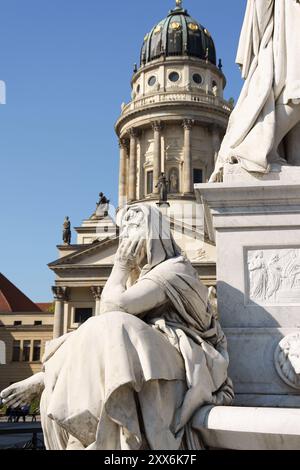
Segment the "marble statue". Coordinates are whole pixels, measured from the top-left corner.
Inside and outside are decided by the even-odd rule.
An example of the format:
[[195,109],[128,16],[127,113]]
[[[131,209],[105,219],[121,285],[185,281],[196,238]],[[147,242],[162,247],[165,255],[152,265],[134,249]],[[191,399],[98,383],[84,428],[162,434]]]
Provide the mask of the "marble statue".
[[151,449],[155,450],[200,449],[202,444],[199,436],[192,426],[192,416],[203,404],[230,405],[233,398],[232,384],[227,375],[228,363],[227,343],[213,308],[210,307],[208,290],[199,280],[198,274],[176,244],[171,234],[169,226],[158,209],[149,205],[134,205],[120,212],[120,242],[112,272],[102,293],[100,315],[89,319],[75,331],[48,343],[43,360],[43,371],[27,380],[10,386],[0,394],[5,404],[16,406],[31,399],[38,394],[42,394],[40,407],[45,441],[47,449],[103,449],[116,450]]
[[179,190],[179,176],[178,171],[175,167],[171,172],[169,177],[170,183],[170,192],[173,193],[177,193]]
[[166,177],[164,173],[161,173],[160,178],[159,176],[157,187],[159,191],[159,203],[164,204],[162,203],[166,203],[168,200],[168,182]]
[[99,199],[97,203],[96,204],[96,209],[94,213],[92,214],[91,219],[95,219],[105,217],[108,215],[109,210],[110,200],[105,196],[103,192],[100,192],[99,195]]
[[239,163],[243,169],[249,172],[260,173],[268,173],[272,164],[300,166],[300,70],[298,64],[298,60],[300,49],[300,5],[299,0],[248,0],[246,12],[237,55],[237,62],[241,68],[242,76],[245,81],[240,97],[230,118],[228,128],[220,150],[215,170],[211,178],[212,182],[222,182],[224,163]]
[[103,192],[100,192],[99,195],[99,200],[96,204],[96,206],[97,208],[101,206],[109,204],[110,202],[106,197]]
[[69,245],[71,244],[71,224],[69,218],[70,217],[65,217],[64,223],[63,226],[63,240],[64,244]]

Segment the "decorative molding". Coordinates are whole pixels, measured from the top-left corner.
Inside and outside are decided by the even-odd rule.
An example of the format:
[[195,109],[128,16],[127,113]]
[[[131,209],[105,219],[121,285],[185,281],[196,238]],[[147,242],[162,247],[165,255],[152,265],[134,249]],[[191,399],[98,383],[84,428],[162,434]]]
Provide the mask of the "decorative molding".
[[54,286],[52,287],[52,291],[54,295],[54,299],[57,301],[68,301],[69,289],[68,287]]
[[207,261],[209,259],[206,250],[203,248],[199,248],[196,253],[196,255],[193,259],[192,261]]
[[191,119],[184,119],[183,122],[183,126],[185,130],[191,130],[193,127],[195,123],[195,121]]
[[300,390],[300,330],[287,336],[281,340],[275,351],[274,358],[276,370],[282,380],[291,387],[295,389]]
[[161,132],[163,128],[163,123],[160,121],[155,121],[151,123],[152,128],[154,132]]
[[139,133],[137,128],[136,128],[133,127],[129,129],[128,132],[131,138],[137,138]]
[[126,150],[127,151],[128,151],[130,143],[129,139],[124,138],[120,138],[122,139],[119,139],[119,147]]

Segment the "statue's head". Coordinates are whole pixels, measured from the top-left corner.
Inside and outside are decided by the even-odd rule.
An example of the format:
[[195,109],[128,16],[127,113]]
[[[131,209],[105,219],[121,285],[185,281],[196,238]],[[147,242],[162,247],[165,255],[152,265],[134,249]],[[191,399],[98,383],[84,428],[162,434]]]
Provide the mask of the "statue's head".
[[147,239],[146,223],[146,219],[143,209],[142,211],[142,206],[133,206],[128,208],[128,210],[124,213],[121,224],[121,230],[120,234],[121,238],[142,238]]
[[120,231],[120,239],[122,240],[126,239],[135,240],[139,243],[139,250],[137,254],[137,264],[141,266],[147,263],[146,243],[147,237],[147,229],[146,218],[141,206],[132,206],[125,211],[122,217]]
[[104,193],[103,195],[103,192],[100,192],[99,195],[101,197],[103,197]]
[[118,223],[120,227],[120,242],[125,238],[136,239],[140,241],[144,239],[144,243],[140,243],[140,250],[138,262],[147,265],[147,271],[148,271],[167,259],[175,257],[182,253],[174,240],[170,228],[170,223],[155,206],[147,204],[135,204],[120,211],[118,215]]

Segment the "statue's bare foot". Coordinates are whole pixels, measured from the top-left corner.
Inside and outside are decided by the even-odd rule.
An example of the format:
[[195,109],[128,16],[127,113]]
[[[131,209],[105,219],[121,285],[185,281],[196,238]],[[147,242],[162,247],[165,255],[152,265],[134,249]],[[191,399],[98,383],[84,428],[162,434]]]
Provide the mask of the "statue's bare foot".
[[18,406],[31,403],[32,400],[40,395],[43,390],[44,386],[44,373],[38,373],[27,379],[13,384],[1,392],[0,396],[2,400],[3,404],[8,406],[19,407]]

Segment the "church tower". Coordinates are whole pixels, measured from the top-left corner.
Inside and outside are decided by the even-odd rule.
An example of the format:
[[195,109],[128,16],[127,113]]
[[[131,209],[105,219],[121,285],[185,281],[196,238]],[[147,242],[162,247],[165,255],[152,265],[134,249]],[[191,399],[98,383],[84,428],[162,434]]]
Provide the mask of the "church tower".
[[132,93],[130,103],[122,105],[122,111],[115,128],[119,139],[120,148],[119,207],[129,203],[146,201],[154,203],[158,201],[158,177],[164,172],[168,183],[168,199],[171,209],[173,204],[183,204],[195,201],[194,184],[207,181],[213,171],[216,156],[227,127],[228,120],[232,107],[222,98],[226,82],[220,59],[217,66],[216,48],[209,31],[193,18],[189,14],[182,6],[182,2],[177,0],[175,8],[145,35],[140,56],[140,66],[135,68],[131,83]]
[[[141,51],[140,66],[136,67],[132,80],[132,100],[126,105],[122,105],[122,112],[115,126],[120,146],[119,207],[138,202],[145,202],[155,205],[159,202],[159,191],[157,185],[163,171],[168,182],[168,202],[159,206],[170,224],[175,240],[192,262],[204,284],[211,286],[216,284],[216,256],[215,247],[205,235],[204,224],[199,228],[197,212],[202,205],[196,203],[194,184],[207,181],[213,171],[216,156],[226,129],[231,109],[231,105],[222,98],[226,81],[220,62],[218,67],[213,39],[207,29],[189,15],[178,0],[174,9],[145,36]],[[59,245],[59,258],[48,265],[56,276],[53,292],[55,296],[54,337],[73,331],[90,316],[99,314],[102,290],[111,272],[119,242],[117,226],[109,214],[106,199],[101,192],[96,211],[77,228],[77,244]]]

